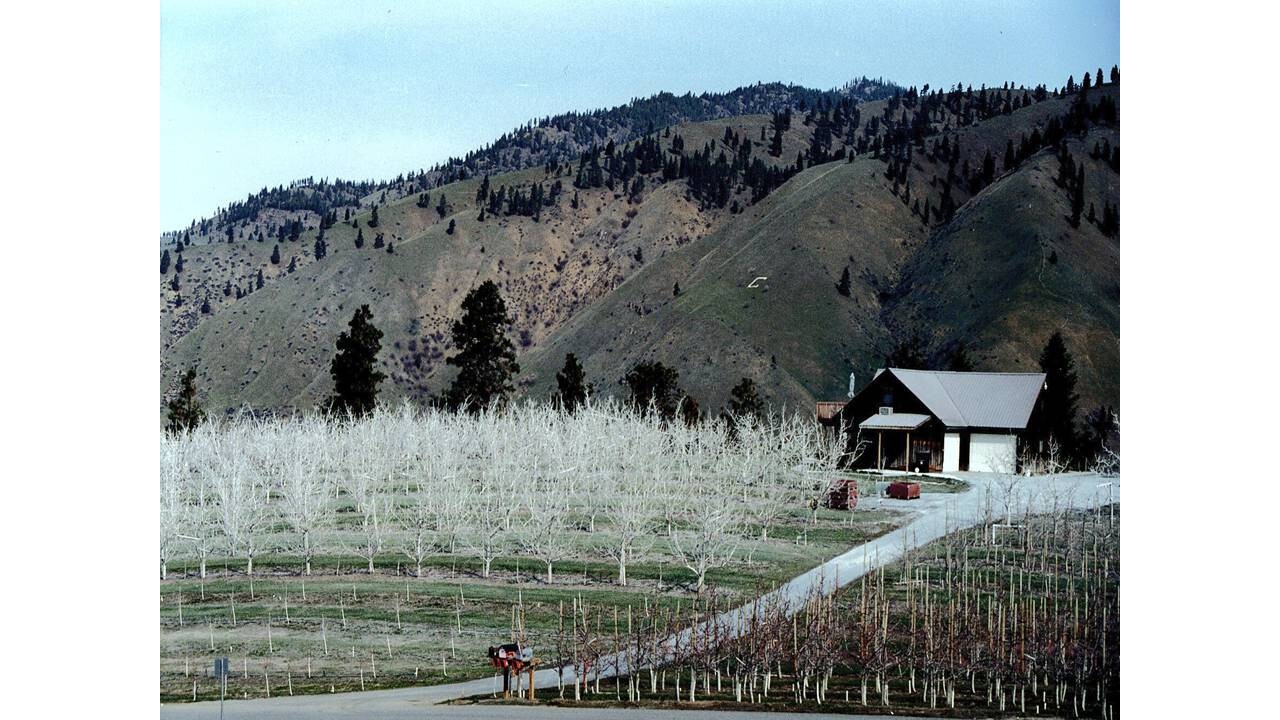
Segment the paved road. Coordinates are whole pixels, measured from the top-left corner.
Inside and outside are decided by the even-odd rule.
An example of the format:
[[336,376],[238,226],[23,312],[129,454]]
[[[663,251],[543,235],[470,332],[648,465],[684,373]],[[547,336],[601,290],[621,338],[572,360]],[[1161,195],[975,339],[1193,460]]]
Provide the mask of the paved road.
[[[910,502],[873,498],[863,499],[859,507],[907,509],[915,518],[896,530],[848,551],[793,579],[775,592],[793,608],[799,606],[816,585],[829,591],[853,582],[873,570],[899,559],[906,549],[918,547],[954,531],[973,526],[1011,511],[1016,517],[1028,506],[1035,512],[1105,505],[1110,500],[1119,501],[1119,478],[1105,479],[1090,473],[1076,473],[1052,477],[1020,478],[1012,483],[1000,476],[981,473],[956,473],[972,486],[962,493],[930,493]],[[448,706],[440,702],[494,692],[493,678],[452,684],[337,694],[226,701],[226,717],[268,720],[311,718],[390,720],[453,717],[481,720],[515,717],[530,720],[577,718],[687,718],[693,714],[700,718],[760,720],[791,715],[776,713],[631,709],[615,710],[501,706]],[[219,716],[218,702],[161,704],[162,720],[210,720]],[[538,688],[557,688],[557,670],[547,669],[537,672]],[[740,626],[750,610],[748,606],[721,616],[733,626]],[[852,718],[861,716],[805,714],[812,718]],[[565,669],[565,682],[571,682],[573,670]]]

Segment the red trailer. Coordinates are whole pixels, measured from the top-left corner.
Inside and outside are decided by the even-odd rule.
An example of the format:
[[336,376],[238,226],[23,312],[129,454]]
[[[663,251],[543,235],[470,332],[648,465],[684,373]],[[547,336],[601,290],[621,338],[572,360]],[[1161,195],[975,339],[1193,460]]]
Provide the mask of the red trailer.
[[917,499],[920,497],[921,487],[918,482],[899,481],[889,484],[886,492],[890,498],[904,500]]

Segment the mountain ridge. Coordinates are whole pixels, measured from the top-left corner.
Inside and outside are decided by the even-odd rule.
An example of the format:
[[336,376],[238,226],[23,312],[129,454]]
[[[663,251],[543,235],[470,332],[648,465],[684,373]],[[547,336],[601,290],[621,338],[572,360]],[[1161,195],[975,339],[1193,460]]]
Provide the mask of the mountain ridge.
[[[1118,204],[1118,81],[1073,93],[1025,88],[898,92],[880,101],[790,108],[775,156],[770,138],[782,110],[671,126],[580,154],[577,160],[459,179],[436,187],[374,192],[346,217],[263,207],[224,237],[194,235],[179,291],[170,288],[174,272],[161,276],[162,394],[170,388],[178,368],[197,364],[211,410],[307,409],[328,391],[327,365],[334,339],[357,304],[370,303],[384,336],[385,397],[425,400],[450,382],[448,329],[468,288],[487,278],[498,282],[514,318],[523,396],[546,397],[566,352],[578,354],[599,391],[617,395],[626,367],[657,358],[681,371],[681,381],[709,412],[718,409],[740,377],[753,377],[768,401],[794,408],[843,395],[849,372],[866,379],[898,341],[918,332],[931,362],[938,365],[964,340],[979,369],[1029,369],[1052,329],[1062,329],[1080,366],[1083,404],[1119,404],[1119,242],[1097,217]],[[1087,175],[1082,194],[1061,183],[1064,150]],[[490,214],[498,187],[522,198]],[[1071,218],[1076,193],[1094,218]],[[527,196],[537,186],[545,198],[530,210]],[[319,238],[328,245],[322,260],[309,251]],[[846,268],[852,279],[846,296],[837,287]],[[1013,164],[996,175],[993,155]],[[592,169],[598,161],[604,181],[594,185]],[[754,289],[746,287],[757,275],[770,278]],[[298,240],[289,240],[289,223],[298,223]],[[277,246],[282,255],[277,265],[266,257]],[[211,295],[208,314],[194,307]]]

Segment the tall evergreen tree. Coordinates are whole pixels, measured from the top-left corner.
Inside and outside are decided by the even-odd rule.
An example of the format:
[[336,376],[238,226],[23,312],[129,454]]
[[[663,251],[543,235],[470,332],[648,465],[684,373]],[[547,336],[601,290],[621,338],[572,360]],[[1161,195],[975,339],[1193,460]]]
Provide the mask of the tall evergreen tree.
[[564,367],[556,374],[557,390],[553,396],[553,404],[571,413],[584,404],[593,387],[586,382],[584,369],[574,353],[568,353],[565,358]]
[[281,257],[279,247],[279,245],[275,245],[272,253],[270,257],[270,262],[277,265],[280,263]]
[[259,269],[256,276],[255,285],[255,289],[262,289],[265,283],[262,269]]
[[1071,223],[1073,227],[1078,227],[1084,204],[1084,166],[1082,162],[1078,169],[1078,173],[1071,190]]
[[375,205],[372,210],[371,216],[368,222],[368,226],[372,228],[377,228],[379,224],[378,207]]
[[451,408],[472,411],[497,403],[503,403],[513,391],[512,380],[520,370],[516,360],[515,348],[505,331],[512,323],[497,285],[491,281],[486,281],[478,287],[470,291],[462,303],[463,317],[454,323],[452,329],[453,344],[459,350],[458,354],[448,358],[447,363],[458,367],[458,373],[448,391],[446,399]]
[[637,412],[648,412],[651,402],[661,418],[669,420],[675,417],[680,396],[678,371],[656,361],[637,365],[624,377],[630,391],[629,402]]
[[960,341],[955,347],[949,357],[947,369],[951,371],[964,372],[970,372],[974,370],[974,366],[967,352],[967,346],[964,341]]
[[897,343],[885,360],[887,368],[914,369],[929,369],[924,350],[922,338],[917,334],[913,333],[910,337]]
[[1060,331],[1055,331],[1047,343],[1039,359],[1040,368],[1046,375],[1045,388],[1042,393],[1040,411],[1035,430],[1038,439],[1043,442],[1055,439],[1065,457],[1076,460],[1079,446],[1076,419],[1078,408],[1078,396],[1076,392],[1077,375],[1074,366],[1074,361],[1066,346]]
[[354,242],[355,247],[359,249],[363,247],[365,242],[362,229],[361,228],[358,232]]
[[176,261],[175,266],[175,273],[181,274],[184,270],[184,262],[183,255],[179,254]]
[[167,274],[170,266],[170,254],[168,249],[165,249],[162,253],[160,260],[160,274]]
[[847,265],[843,270],[839,283],[836,286],[837,291],[843,296],[848,297],[851,295],[851,279],[849,269]]
[[336,413],[348,413],[358,416],[366,414],[374,408],[379,384],[386,376],[377,369],[377,355],[381,348],[382,332],[372,324],[372,314],[368,305],[362,305],[355,312],[348,325],[349,329],[339,335],[336,344],[336,353],[331,363],[330,373],[334,383],[334,394],[327,400],[327,410]]
[[195,385],[196,375],[195,367],[191,367],[182,375],[176,394],[168,403],[168,423],[166,428],[169,433],[177,434],[192,430],[205,421],[206,415],[198,400],[198,393]]
[[762,418],[766,412],[763,401],[760,397],[754,382],[751,378],[743,377],[740,382],[731,389],[730,400],[727,407],[728,412],[733,416],[738,417],[752,416],[758,418]]
[[695,398],[687,394],[683,394],[678,401],[680,416],[686,425],[691,427],[699,423],[702,419],[702,415],[700,405]]

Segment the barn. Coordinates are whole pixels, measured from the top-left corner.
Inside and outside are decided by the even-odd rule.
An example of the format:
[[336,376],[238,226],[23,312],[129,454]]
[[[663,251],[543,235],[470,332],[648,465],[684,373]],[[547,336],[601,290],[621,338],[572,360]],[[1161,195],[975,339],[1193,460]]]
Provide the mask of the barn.
[[837,423],[848,433],[850,450],[860,443],[863,449],[853,467],[933,472],[968,471],[1015,471],[1021,442],[1026,441],[1045,383],[1044,373],[959,372],[914,370],[893,368],[878,370],[872,380],[845,403],[838,415],[827,411],[828,423]]

